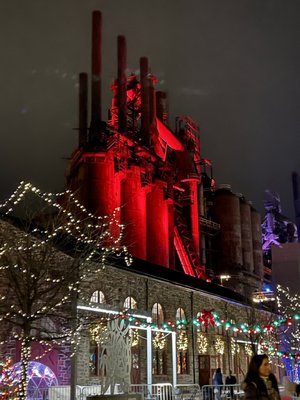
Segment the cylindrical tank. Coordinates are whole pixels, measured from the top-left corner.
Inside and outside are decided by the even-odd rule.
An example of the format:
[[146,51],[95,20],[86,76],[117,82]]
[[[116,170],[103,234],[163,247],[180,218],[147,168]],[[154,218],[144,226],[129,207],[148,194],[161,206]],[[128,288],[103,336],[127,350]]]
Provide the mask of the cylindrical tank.
[[253,247],[252,236],[251,213],[251,207],[250,203],[246,201],[242,196],[240,199],[240,204],[241,226],[242,249],[243,261],[243,266],[244,270],[252,273],[254,268],[253,259]]
[[100,156],[96,153],[94,154],[85,154],[79,165],[70,172],[68,179],[68,188],[74,192],[78,200],[87,210],[87,211],[95,216],[103,217],[107,217],[110,224],[109,230],[112,236],[114,241],[119,239],[120,229],[119,225],[120,221],[120,176],[114,172],[114,159],[107,155]]
[[168,212],[168,203],[164,195],[165,183],[158,181],[156,181],[151,190],[147,195],[147,260],[152,263],[164,266],[168,268],[169,266],[169,236],[168,227],[169,223]]
[[218,266],[219,272],[231,272],[233,267],[241,266],[243,261],[242,254],[241,226],[240,211],[240,204],[239,197],[232,193],[230,185],[222,185],[215,193],[214,203],[212,210],[213,220],[221,225],[220,240],[219,239],[220,250],[218,260]]
[[259,212],[252,207],[251,210],[251,218],[252,232],[253,250],[254,272],[261,280],[263,277],[263,261],[262,242],[261,219]]
[[146,193],[145,189],[141,187],[140,168],[133,166],[131,169],[127,171],[126,176],[121,182],[121,223],[125,226],[124,231],[124,242],[128,248],[129,252],[134,256],[141,259],[146,259]]
[[107,153],[102,156],[90,154],[85,156],[84,169],[84,179],[85,185],[84,189],[85,193],[84,196],[87,209],[94,214],[100,216],[110,215],[114,212],[115,208],[120,206],[119,200],[120,184],[115,173],[113,154]]

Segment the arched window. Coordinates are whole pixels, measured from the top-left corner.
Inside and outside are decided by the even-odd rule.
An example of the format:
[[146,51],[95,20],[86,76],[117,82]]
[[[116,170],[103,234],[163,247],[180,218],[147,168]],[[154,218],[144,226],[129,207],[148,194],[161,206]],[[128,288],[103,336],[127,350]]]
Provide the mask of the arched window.
[[[153,375],[167,375],[167,369],[166,346],[166,333],[159,331],[153,331],[152,337],[153,351]],[[155,324],[160,325],[164,323],[164,315],[162,307],[159,303],[155,303],[152,308],[152,322]]]
[[105,297],[103,292],[98,290],[97,290],[95,291],[94,291],[91,297],[90,302],[100,304],[105,303]]
[[152,308],[152,322],[155,324],[159,325],[164,323],[164,315],[162,307],[159,303],[155,303]]
[[186,319],[185,313],[183,309],[182,308],[178,308],[176,312],[176,320],[179,321],[179,320],[182,321],[182,320],[185,321]]
[[188,343],[187,328],[185,322],[186,322],[186,318],[184,310],[182,308],[178,308],[176,312],[177,330],[177,338],[176,342],[177,348],[177,374],[188,374]]
[[130,296],[126,298],[124,302],[124,307],[126,310],[130,310],[137,309],[137,304],[136,300],[132,297],[130,297]]

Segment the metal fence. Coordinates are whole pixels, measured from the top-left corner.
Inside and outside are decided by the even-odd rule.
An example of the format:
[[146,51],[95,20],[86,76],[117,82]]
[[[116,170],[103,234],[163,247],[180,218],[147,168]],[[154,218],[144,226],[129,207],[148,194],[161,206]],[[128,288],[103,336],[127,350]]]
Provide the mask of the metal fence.
[[232,385],[206,385],[202,386],[201,391],[201,396],[202,400],[238,400],[242,398],[244,394],[244,393],[241,388],[240,384],[236,384]]
[[[154,384],[150,385],[144,384],[134,385],[130,385],[130,393],[134,393],[141,394],[145,400],[172,400],[174,396],[174,391],[173,386],[169,383],[163,383],[161,384]],[[44,389],[29,389],[27,395],[27,400],[70,400],[70,386],[54,386]],[[89,396],[94,396],[103,394],[102,385],[89,385],[87,386],[76,386],[76,400],[87,400]],[[118,384],[116,386],[114,394],[121,394],[121,392]]]
[[[130,393],[141,394],[144,400],[242,400],[244,393],[239,384],[231,385],[206,385],[201,387],[196,384],[179,384],[173,387],[170,383],[151,384],[153,385],[142,384],[130,385]],[[29,388],[27,394],[27,400],[70,400],[70,386],[54,386],[46,388]],[[103,386],[99,385],[76,386],[76,395],[75,400],[88,400],[89,396],[95,396],[103,394]],[[116,385],[114,392],[116,394],[122,394],[119,385]],[[280,394],[284,398],[284,387],[280,385]],[[289,395],[290,400],[299,400],[299,397]]]
[[173,393],[174,395],[174,400],[201,400],[202,398],[201,390],[199,385],[197,384],[179,384],[174,387]]
[[169,383],[162,383],[160,384],[150,384],[152,385],[142,384],[130,385],[130,392],[133,393],[138,393],[142,394],[144,399],[147,400],[172,400],[173,396],[173,386]]
[[[233,385],[206,385],[201,387],[196,384],[179,384],[173,387],[171,383],[161,383],[159,384],[150,384],[152,385],[142,384],[130,385],[130,393],[141,394],[144,400],[241,400],[244,393],[243,392],[239,384]],[[70,400],[70,386],[54,386],[47,388],[36,388],[28,390],[27,400]],[[76,400],[88,400],[89,396],[95,396],[103,394],[102,385],[89,385],[87,386],[76,386]],[[117,394],[122,394],[119,385],[116,386],[114,393]]]

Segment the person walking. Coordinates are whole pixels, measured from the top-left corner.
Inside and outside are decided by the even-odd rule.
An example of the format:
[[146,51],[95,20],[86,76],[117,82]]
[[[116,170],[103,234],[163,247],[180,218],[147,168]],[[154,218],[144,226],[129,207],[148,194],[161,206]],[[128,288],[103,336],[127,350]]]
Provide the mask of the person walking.
[[223,386],[223,378],[221,370],[221,368],[217,368],[214,373],[213,377],[213,381],[215,398],[216,400],[220,399],[222,384]]
[[237,382],[236,376],[232,375],[232,371],[230,370],[228,375],[225,380],[225,385],[230,385],[228,389],[229,389],[230,393],[231,400],[232,399],[234,398],[234,389],[233,384],[234,386]]
[[280,397],[277,380],[274,374],[271,373],[268,356],[265,354],[260,355],[256,354],[252,358],[250,362],[246,376],[242,386],[245,394],[244,400],[280,400]]

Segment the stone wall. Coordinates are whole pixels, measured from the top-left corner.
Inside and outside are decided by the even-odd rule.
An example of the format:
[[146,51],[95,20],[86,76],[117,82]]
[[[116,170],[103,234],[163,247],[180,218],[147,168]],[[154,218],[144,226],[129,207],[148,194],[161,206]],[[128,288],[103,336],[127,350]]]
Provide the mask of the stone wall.
[[[83,289],[84,297],[89,298],[96,289],[104,293],[106,303],[123,310],[125,300],[129,295],[137,301],[137,306],[139,310],[151,312],[154,303],[160,303],[163,308],[165,321],[175,321],[177,308],[182,308],[188,321],[195,317],[203,310],[214,310],[227,321],[231,319],[235,322],[245,322],[250,307],[245,306],[195,289],[183,287],[179,285],[149,277],[143,276],[111,266],[107,266],[92,280],[86,282]],[[197,328],[190,324],[187,328],[189,348],[189,375],[178,375],[178,383],[198,383],[199,377],[197,339]],[[234,368],[230,363],[230,343],[233,332],[218,329],[212,326],[207,328],[205,334],[208,338],[210,343],[209,354],[214,357],[218,356],[215,346],[215,341],[218,336],[224,341],[224,354],[222,358],[222,363],[224,375]],[[99,382],[98,377],[90,377],[88,365],[89,344],[87,336],[82,341],[77,358],[78,372],[78,383],[82,385]],[[167,338],[167,375],[153,376],[153,382],[172,382],[171,340]],[[143,340],[140,346],[141,383],[146,383],[147,370],[146,347],[146,341]],[[241,353],[239,357],[244,359],[240,361],[240,369],[245,369],[248,361],[246,355]]]

